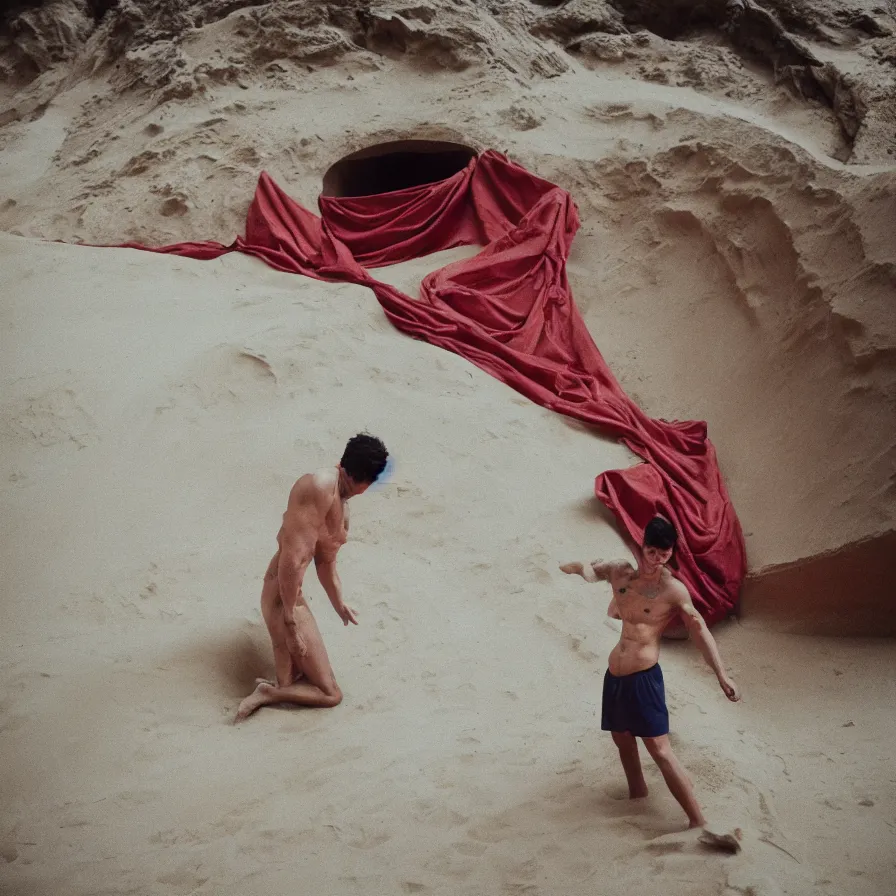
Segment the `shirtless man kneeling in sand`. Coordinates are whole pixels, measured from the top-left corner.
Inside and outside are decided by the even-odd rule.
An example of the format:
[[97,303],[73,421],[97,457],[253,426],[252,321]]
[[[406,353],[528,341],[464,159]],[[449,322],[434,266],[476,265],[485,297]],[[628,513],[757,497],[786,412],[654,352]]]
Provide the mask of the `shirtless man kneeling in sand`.
[[279,547],[266,572],[261,598],[262,613],[272,641],[276,673],[276,684],[260,679],[255,691],[241,702],[234,721],[239,722],[261,707],[276,703],[290,703],[312,707],[334,707],[342,701],[342,693],[336,681],[316,622],[302,594],[302,585],[305,572],[313,558],[318,578],[335,610],[345,624],[358,624],[354,611],[344,603],[336,563],[337,551],[346,542],[349,523],[347,500],[366,491],[387,466],[388,453],[381,440],[366,434],[359,434],[350,439],[336,468],[302,476],[292,488],[277,538]]
[[677,616],[681,618],[729,700],[738,701],[740,696],[737,686],[726,674],[714,639],[692,602],[687,588],[665,568],[674,550],[677,534],[672,524],[662,517],[654,517],[645,529],[644,544],[637,570],[625,561],[593,562],[587,572],[578,561],[560,566],[564,573],[581,575],[587,582],[608,581],[614,590],[607,615],[623,621],[620,641],[611,653],[603,687],[602,730],[609,730],[618,749],[632,799],[646,797],[648,792],[641,766],[637,738],[641,737],[648,752],[658,765],[669,788],[686,813],[691,828],[704,826],[706,822],[696,799],[690,779],[673,752],[668,737],[669,726],[662,673],[658,663],[661,637],[666,626]]

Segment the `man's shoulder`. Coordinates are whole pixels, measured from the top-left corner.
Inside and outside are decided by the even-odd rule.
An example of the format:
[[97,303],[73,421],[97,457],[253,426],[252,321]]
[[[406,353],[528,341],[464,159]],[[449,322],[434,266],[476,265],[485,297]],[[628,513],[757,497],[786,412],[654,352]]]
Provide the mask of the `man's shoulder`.
[[670,572],[664,584],[664,596],[673,603],[678,604],[689,602],[690,598],[690,593],[685,585]]
[[611,582],[616,579],[629,579],[637,572],[632,563],[626,560],[615,560],[608,563]]
[[303,475],[295,483],[291,493],[293,498],[300,503],[310,503],[319,504],[334,496],[337,480],[336,470],[329,470],[325,469]]
[[326,492],[332,494],[335,490],[338,480],[338,471],[334,468],[323,468],[309,475],[315,487],[322,492]]

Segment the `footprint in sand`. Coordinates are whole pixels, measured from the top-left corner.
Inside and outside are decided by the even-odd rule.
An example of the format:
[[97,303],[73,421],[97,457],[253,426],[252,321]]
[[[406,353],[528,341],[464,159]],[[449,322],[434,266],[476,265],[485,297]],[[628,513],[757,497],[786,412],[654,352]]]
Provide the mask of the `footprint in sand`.
[[696,843],[697,831],[687,831],[685,832],[678,832],[655,838],[646,844],[644,849],[653,855],[662,856],[683,852],[686,846],[694,847]]
[[635,805],[643,801],[647,797],[634,799],[630,797],[628,789],[626,785],[616,783],[607,785],[602,788],[602,792],[610,799],[619,803],[629,803]]
[[163,875],[157,878],[157,882],[163,884],[172,889],[174,893],[181,894],[191,894],[201,887],[209,880],[209,876],[201,876],[198,872],[198,866],[195,868],[186,868],[167,875]]
[[467,835],[470,839],[479,843],[490,844],[499,843],[507,839],[511,826],[510,824],[500,821],[491,821],[476,826],[468,830]]
[[488,848],[487,844],[475,841],[469,842],[460,841],[453,844],[454,849],[459,853],[466,856],[478,857],[484,854]]
[[330,828],[338,841],[356,849],[370,850],[382,845],[392,839],[392,834],[384,831],[375,831],[360,827],[353,827],[349,828],[334,824],[325,825]]
[[118,792],[114,798],[117,802],[129,805],[143,806],[155,802],[159,796],[159,792],[152,790],[143,790],[136,789]]
[[750,894],[750,896],[781,896],[781,891],[777,884],[766,877],[758,875],[750,869],[740,868],[729,872],[727,878],[727,887],[724,892],[725,896],[743,896],[743,894]]
[[391,835],[386,833],[363,832],[360,836],[347,841],[348,845],[354,848],[367,850],[375,848],[387,842],[391,839]]

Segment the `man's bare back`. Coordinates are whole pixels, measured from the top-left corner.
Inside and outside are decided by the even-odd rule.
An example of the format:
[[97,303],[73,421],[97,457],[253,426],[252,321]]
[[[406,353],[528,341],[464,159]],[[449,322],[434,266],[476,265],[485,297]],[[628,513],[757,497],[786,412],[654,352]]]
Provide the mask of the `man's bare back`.
[[379,439],[362,433],[349,441],[341,462],[335,468],[301,476],[291,490],[277,537],[278,546],[265,575],[261,598],[261,610],[271,638],[276,672],[276,684],[260,679],[255,691],[240,704],[235,721],[241,721],[261,706],[281,702],[320,707],[335,707],[342,699],[318,626],[303,592],[303,580],[308,567],[313,560],[319,581],[345,626],[358,623],[356,613],[344,602],[341,582],[336,567],[337,554],[347,539],[349,520],[347,501],[354,496],[362,494],[384,469],[388,455]]

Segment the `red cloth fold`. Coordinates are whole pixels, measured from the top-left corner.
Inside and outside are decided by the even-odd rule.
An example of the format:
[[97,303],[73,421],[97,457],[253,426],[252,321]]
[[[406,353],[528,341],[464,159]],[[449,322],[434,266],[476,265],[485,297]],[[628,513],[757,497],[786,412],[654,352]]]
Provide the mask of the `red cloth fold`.
[[[406,333],[461,355],[539,404],[611,432],[645,462],[631,468],[603,473],[595,479],[595,493],[613,512],[630,537],[640,544],[646,524],[658,512],[670,519],[681,533],[674,566],[709,625],[733,610],[746,569],[743,537],[702,421],[670,422],[649,418],[625,395],[597,348],[573,300],[564,266],[579,222],[576,206],[567,191],[535,176],[496,152],[489,150],[447,180],[390,193],[351,198],[319,197],[320,218],[290,198],[263,172],[247,216],[246,233],[231,246],[208,242],[186,243],[151,250],[207,259],[235,250],[255,255],[279,270],[370,286],[394,326]],[[456,246],[482,245],[477,256],[447,266],[424,278],[419,302],[375,278],[366,270]]]

